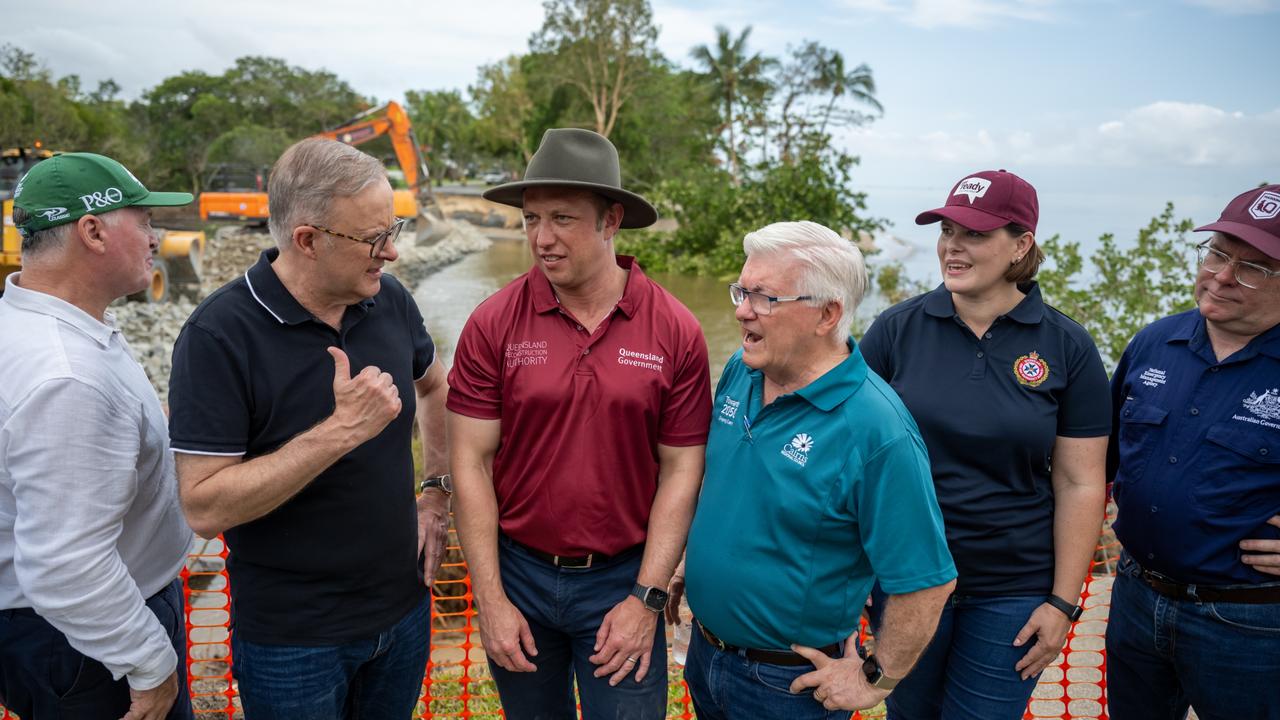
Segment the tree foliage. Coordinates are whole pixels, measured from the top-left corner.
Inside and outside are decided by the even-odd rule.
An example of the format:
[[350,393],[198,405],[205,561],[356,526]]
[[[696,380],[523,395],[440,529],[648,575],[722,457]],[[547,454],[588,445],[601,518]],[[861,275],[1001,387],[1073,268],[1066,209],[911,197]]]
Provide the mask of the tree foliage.
[[544,24],[530,39],[531,50],[554,58],[553,68],[556,79],[577,89],[587,100],[592,110],[595,131],[607,138],[611,135],[624,105],[630,101],[644,81],[654,55],[658,31],[652,21],[652,11],[647,0],[546,0]]
[[1139,330],[1160,318],[1194,307],[1193,288],[1195,273],[1194,243],[1187,237],[1195,224],[1189,219],[1175,220],[1173,203],[1169,203],[1162,212],[1141,229],[1132,245],[1121,247],[1110,233],[1102,235],[1086,266],[1078,243],[1063,241],[1055,236],[1041,243],[1049,261],[1037,276],[1046,301],[1085,326],[1091,333],[1108,367],[1114,367],[1128,343]]

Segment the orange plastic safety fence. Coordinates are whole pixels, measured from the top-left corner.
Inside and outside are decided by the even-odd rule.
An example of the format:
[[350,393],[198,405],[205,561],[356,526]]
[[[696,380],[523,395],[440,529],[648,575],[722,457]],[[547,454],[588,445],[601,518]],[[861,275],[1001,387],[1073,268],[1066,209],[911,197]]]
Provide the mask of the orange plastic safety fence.
[[[469,577],[452,529],[449,553],[435,587],[431,626],[431,650],[416,716],[420,718],[497,718],[504,717],[480,641]],[[187,607],[188,650],[186,664],[193,706],[199,720],[234,720],[241,717],[231,670],[229,579],[226,570],[226,547],[220,539],[197,543],[182,574]],[[1118,547],[1107,531],[1100,542],[1083,595],[1084,614],[1070,631],[1064,652],[1043,672],[1026,712],[1025,719],[1060,718],[1064,720],[1095,718],[1106,720],[1104,637]],[[694,719],[691,701],[678,665],[670,661],[672,681],[668,692],[668,718]],[[883,718],[883,708],[852,715],[855,720]],[[17,720],[17,716],[0,707],[0,720]]]

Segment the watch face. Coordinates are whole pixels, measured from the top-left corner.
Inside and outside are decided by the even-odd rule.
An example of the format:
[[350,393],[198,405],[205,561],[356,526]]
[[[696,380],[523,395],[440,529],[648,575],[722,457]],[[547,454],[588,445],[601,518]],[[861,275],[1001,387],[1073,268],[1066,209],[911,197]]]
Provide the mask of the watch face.
[[862,667],[863,672],[869,684],[873,685],[880,680],[883,674],[878,663],[873,656],[868,656],[865,660]]
[[650,587],[644,599],[644,604],[650,609],[656,611],[662,611],[666,606],[669,596],[667,592],[658,588]]

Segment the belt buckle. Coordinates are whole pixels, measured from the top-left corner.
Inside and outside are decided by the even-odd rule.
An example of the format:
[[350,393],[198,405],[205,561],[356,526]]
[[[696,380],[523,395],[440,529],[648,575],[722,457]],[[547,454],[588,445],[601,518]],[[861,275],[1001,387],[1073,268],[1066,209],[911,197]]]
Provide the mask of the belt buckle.
[[582,568],[591,568],[595,554],[588,554],[586,557],[586,562],[583,564],[576,564],[568,565],[562,564],[562,560],[570,559],[557,555],[553,556],[553,564],[557,567]]

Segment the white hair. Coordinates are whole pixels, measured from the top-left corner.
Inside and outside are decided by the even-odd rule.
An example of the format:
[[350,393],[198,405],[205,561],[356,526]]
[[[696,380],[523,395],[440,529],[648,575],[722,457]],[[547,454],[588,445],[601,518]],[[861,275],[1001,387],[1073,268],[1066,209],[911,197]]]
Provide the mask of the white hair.
[[841,305],[841,314],[838,325],[847,334],[851,333],[856,311],[862,300],[868,284],[867,272],[862,254],[855,244],[823,225],[809,221],[774,223],[747,234],[742,242],[746,256],[788,254],[800,263],[800,274],[796,294],[812,296],[807,304],[816,307],[831,301],[838,301]]
[[282,250],[290,246],[293,230],[299,225],[319,222],[326,223],[330,204],[335,198],[355,196],[379,180],[386,181],[386,170],[377,159],[344,143],[323,138],[309,138],[298,142],[285,151],[272,168],[268,185],[269,231]]

